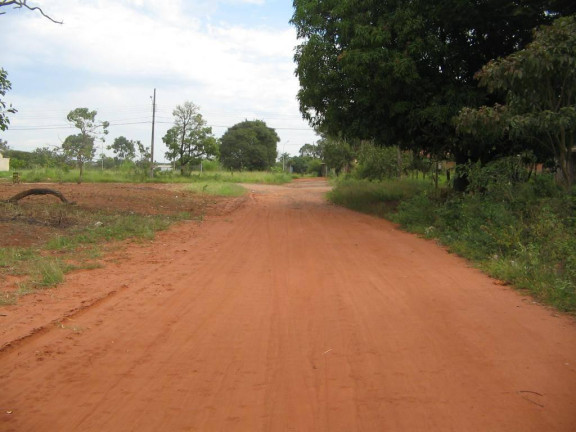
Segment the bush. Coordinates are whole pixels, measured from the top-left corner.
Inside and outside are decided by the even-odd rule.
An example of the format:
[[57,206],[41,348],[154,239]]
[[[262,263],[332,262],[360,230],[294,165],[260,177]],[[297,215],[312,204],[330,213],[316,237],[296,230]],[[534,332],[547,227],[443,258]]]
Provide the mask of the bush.
[[360,179],[378,180],[399,178],[411,163],[411,154],[402,152],[397,146],[391,147],[380,147],[376,146],[372,143],[363,143],[358,154],[358,165],[355,170],[354,175]]
[[557,186],[552,175],[532,175],[511,157],[483,167],[478,166],[468,167],[468,174],[471,185],[467,194],[434,190],[427,184],[401,181],[372,182],[364,180],[348,180],[339,182],[329,196],[332,202],[363,212],[388,217],[410,231],[438,239],[453,251],[475,262],[490,274],[531,293],[537,298],[565,311],[576,312],[576,201],[576,193],[568,194]]
[[412,180],[391,180],[379,182],[373,182],[366,180],[359,180],[347,178],[338,182],[336,186],[328,195],[329,200],[336,204],[344,206],[351,209],[380,216],[386,216],[393,211],[401,200],[406,200],[422,191],[430,188],[430,184]]
[[323,164],[322,160],[318,159],[311,159],[308,164],[307,171],[308,174],[312,174],[317,176],[321,176],[323,175],[322,168]]

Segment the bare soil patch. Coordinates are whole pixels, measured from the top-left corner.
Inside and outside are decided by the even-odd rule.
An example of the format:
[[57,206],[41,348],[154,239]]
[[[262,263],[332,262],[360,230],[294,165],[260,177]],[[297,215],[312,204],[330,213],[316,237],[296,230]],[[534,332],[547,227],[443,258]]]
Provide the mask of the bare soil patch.
[[[144,215],[164,214],[171,215],[187,212],[193,217],[206,213],[217,213],[230,202],[229,198],[207,197],[186,190],[186,185],[174,184],[119,184],[93,183],[71,184],[44,184],[40,186],[60,191],[68,201],[73,202],[75,207],[91,211],[102,211],[136,213]],[[57,197],[49,195],[43,196],[28,196],[15,204],[0,203],[0,247],[10,246],[25,247],[42,243],[52,236],[63,234],[81,222],[69,217],[66,204],[61,203]],[[7,200],[18,193],[28,189],[41,187],[37,184],[10,184],[5,182],[0,184],[0,201]]]

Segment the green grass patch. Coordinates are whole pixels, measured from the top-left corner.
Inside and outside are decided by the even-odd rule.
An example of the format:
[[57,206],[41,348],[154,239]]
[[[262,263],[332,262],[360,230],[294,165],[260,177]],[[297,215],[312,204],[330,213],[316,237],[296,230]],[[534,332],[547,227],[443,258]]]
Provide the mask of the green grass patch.
[[[76,269],[87,269],[98,268],[103,266],[98,260],[102,252],[102,245],[111,241],[124,240],[129,238],[151,240],[157,231],[166,229],[176,221],[191,219],[191,215],[187,213],[172,215],[145,215],[106,211],[95,212],[77,207],[70,206],[65,208],[67,221],[74,225],[62,231],[62,234],[52,238],[40,246],[25,248],[8,247],[0,248],[0,276],[21,276],[24,280],[20,282],[18,291],[0,293],[0,305],[14,304],[20,296],[57,285],[63,282],[66,273]],[[44,217],[50,219],[51,215],[49,206],[45,208]],[[38,218],[38,209],[28,209]],[[21,212],[28,210],[22,207]]]
[[383,217],[385,217],[394,211],[399,202],[431,188],[427,182],[406,179],[402,180],[371,181],[366,180],[345,179],[337,182],[333,190],[328,193],[328,199],[333,203],[361,212]]
[[238,197],[243,195],[246,193],[246,189],[236,183],[220,182],[212,180],[207,180],[203,181],[198,181],[187,186],[186,189],[197,193],[220,196],[233,197]]
[[[291,181],[293,177],[289,173],[275,172],[247,172],[214,171],[194,172],[188,175],[181,175],[178,171],[162,172],[156,172],[154,177],[150,178],[146,172],[122,169],[100,169],[88,168],[84,170],[82,181],[86,183],[194,183],[198,182],[229,183],[251,183],[274,184],[283,184]],[[18,170],[21,181],[33,183],[38,182],[58,182],[73,183],[79,181],[79,169],[47,168]],[[13,173],[8,173],[10,178]]]
[[335,188],[328,196],[332,202],[359,211],[389,218],[407,230],[431,238],[436,238],[454,252],[470,260],[490,275],[529,293],[542,302],[553,306],[562,311],[576,314],[576,193],[568,193],[556,187],[551,176],[540,175],[526,181],[516,182],[499,179],[482,185],[482,189],[473,193],[457,194],[449,190],[440,191],[400,181],[384,182],[349,181],[338,182]]

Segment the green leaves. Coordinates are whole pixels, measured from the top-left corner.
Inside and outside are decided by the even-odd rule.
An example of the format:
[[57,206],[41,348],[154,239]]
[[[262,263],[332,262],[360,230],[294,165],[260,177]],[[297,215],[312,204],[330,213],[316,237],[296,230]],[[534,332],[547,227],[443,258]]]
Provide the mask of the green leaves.
[[[453,119],[463,107],[477,108],[487,101],[505,103],[505,82],[493,81],[479,89],[473,75],[492,59],[504,57],[525,46],[532,39],[532,28],[550,22],[556,16],[574,12],[576,8],[571,2],[531,0],[522,1],[492,0],[471,1],[465,0],[432,1],[428,0],[295,0],[292,23],[296,28],[300,43],[295,50],[296,74],[300,83],[298,98],[302,115],[313,126],[330,136],[374,141],[379,145],[394,145],[435,153],[449,152],[467,157],[487,159],[497,153],[507,153],[511,147],[500,134],[495,134],[493,143],[485,135],[483,144],[457,134]],[[526,80],[527,70],[512,67],[511,79],[514,83]],[[545,73],[549,63],[544,61],[537,64]],[[556,55],[554,49],[546,48],[547,55]],[[565,61],[572,61],[569,54]]]
[[2,68],[0,68],[0,95],[3,99],[0,99],[0,131],[5,131],[10,123],[10,121],[7,114],[12,114],[18,111],[10,105],[7,105],[3,98],[6,95],[7,91],[11,89],[11,82],[7,78],[7,72]]
[[206,122],[203,118],[199,111],[199,107],[188,100],[183,105],[179,105],[173,110],[174,122],[174,126],[170,128],[162,139],[168,148],[168,150],[165,154],[169,160],[177,160],[182,173],[189,170],[191,165],[199,163],[202,158],[210,158],[218,155],[218,141],[213,137],[211,127],[208,127]]
[[258,120],[246,121],[237,124],[228,129],[221,139],[220,154],[220,160],[224,167],[234,170],[267,170],[275,163],[277,152],[277,144],[280,140],[274,129],[268,127],[264,121]]
[[456,121],[459,132],[474,135],[495,135],[527,140],[532,143],[543,143],[560,166],[561,182],[568,186],[574,182],[573,163],[568,152],[575,146],[576,124],[576,75],[573,68],[576,63],[576,16],[557,19],[552,25],[539,28],[534,32],[534,41],[521,50],[506,57],[489,62],[477,75],[481,86],[485,87],[491,92],[503,91],[506,95],[506,105],[484,106],[477,109],[466,108],[461,111]]
[[95,154],[94,142],[97,138],[104,142],[104,136],[108,134],[109,121],[96,121],[97,111],[91,111],[87,108],[76,108],[67,114],[67,120],[81,132],[77,135],[72,135],[66,138],[62,146],[64,153],[68,156],[77,160],[77,163],[80,169],[80,173],[78,182],[82,182],[83,166],[86,161],[91,161]]

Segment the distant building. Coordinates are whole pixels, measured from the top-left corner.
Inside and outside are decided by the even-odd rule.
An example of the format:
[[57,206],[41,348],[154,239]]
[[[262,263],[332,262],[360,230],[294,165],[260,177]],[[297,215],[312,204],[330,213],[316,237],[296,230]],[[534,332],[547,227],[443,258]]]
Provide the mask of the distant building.
[[0,152],[0,171],[9,171],[10,169],[10,158],[4,158],[2,154]]
[[155,169],[158,169],[163,172],[172,171],[173,169],[173,165],[168,163],[155,163]]

